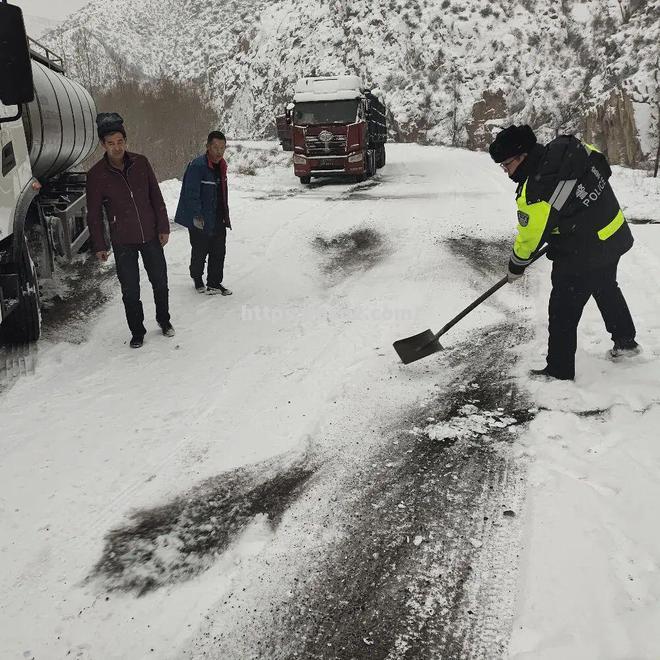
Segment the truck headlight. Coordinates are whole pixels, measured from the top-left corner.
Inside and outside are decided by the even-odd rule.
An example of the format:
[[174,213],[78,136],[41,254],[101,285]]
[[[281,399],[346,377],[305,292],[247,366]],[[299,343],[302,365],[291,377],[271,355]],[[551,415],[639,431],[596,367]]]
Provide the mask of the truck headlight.
[[358,152],[348,156],[348,162],[353,163],[359,162],[363,160],[363,154],[362,152]]
[[304,156],[296,154],[295,156],[294,154],[293,160],[294,164],[300,164],[302,165],[306,164],[306,159]]

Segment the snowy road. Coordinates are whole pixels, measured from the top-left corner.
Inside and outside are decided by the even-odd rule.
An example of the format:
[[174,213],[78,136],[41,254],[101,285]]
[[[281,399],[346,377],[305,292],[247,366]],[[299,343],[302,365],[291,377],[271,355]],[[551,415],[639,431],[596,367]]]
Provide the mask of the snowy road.
[[[526,425],[571,401],[583,411],[617,404],[592,388],[581,399],[556,388],[545,399],[520,376],[543,347],[542,327],[548,265],[542,262],[517,286],[504,289],[449,333],[445,352],[405,367],[398,363],[390,343],[396,339],[441,325],[502,275],[512,231],[512,186],[484,155],[457,150],[393,145],[388,152],[388,164],[374,180],[358,186],[332,182],[302,189],[287,169],[275,167],[230,181],[232,217],[225,282],[236,294],[219,299],[196,295],[187,276],[188,242],[184,231],[175,231],[167,248],[175,339],[161,338],[152,322],[143,350],[129,351],[120,297],[114,294],[97,315],[59,321],[55,312],[27,374],[16,377],[0,396],[3,464],[0,468],[2,589],[0,650],[8,657],[61,658],[458,658],[537,657],[550,647],[528,599],[536,594],[534,557],[525,556],[525,573],[518,575],[518,560],[527,540],[537,544],[538,529],[524,512],[524,501],[533,435]],[[634,375],[640,384],[623,398],[635,409],[658,416],[646,392],[657,349],[646,335],[647,360]],[[596,318],[586,315],[587,346],[602,341]],[[636,307],[648,329],[659,321],[652,308]],[[176,181],[162,184],[171,211],[178,192]],[[99,291],[98,304],[114,281],[103,272]],[[642,246],[639,257],[658,267],[651,250]],[[654,420],[638,417],[634,423],[651,429]],[[514,619],[521,633],[509,645]],[[595,368],[585,361],[588,385]]]

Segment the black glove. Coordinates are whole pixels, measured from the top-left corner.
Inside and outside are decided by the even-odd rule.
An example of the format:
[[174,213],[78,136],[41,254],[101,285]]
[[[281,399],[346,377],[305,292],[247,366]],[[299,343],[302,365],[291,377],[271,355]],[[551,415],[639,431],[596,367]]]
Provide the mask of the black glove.
[[507,272],[507,283],[511,283],[522,277],[524,273],[524,271],[519,273],[515,273],[508,269]]

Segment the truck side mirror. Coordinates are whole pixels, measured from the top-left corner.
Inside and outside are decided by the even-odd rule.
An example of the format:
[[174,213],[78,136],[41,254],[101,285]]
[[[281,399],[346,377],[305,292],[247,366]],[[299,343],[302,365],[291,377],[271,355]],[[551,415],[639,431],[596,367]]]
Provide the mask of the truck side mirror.
[[6,105],[18,105],[30,102],[34,99],[34,92],[31,63],[28,43],[21,8],[0,1],[0,102]]

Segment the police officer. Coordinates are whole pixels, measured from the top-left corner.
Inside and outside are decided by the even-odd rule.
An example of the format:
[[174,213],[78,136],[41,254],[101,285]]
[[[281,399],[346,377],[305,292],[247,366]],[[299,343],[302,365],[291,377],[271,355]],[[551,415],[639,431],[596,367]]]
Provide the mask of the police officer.
[[518,232],[508,266],[508,281],[512,282],[521,277],[534,254],[544,243],[548,243],[547,257],[552,260],[552,288],[549,304],[549,335],[546,367],[529,372],[535,378],[574,380],[578,324],[585,304],[593,295],[614,345],[608,354],[614,359],[636,354],[641,350],[635,339],[636,331],[627,304],[615,278],[620,257],[633,246],[633,237],[609,182],[611,170],[605,156],[594,147],[583,143],[573,136],[560,136],[545,146],[539,144],[532,129],[526,125],[512,125],[500,131],[489,148],[491,156],[517,185]]

